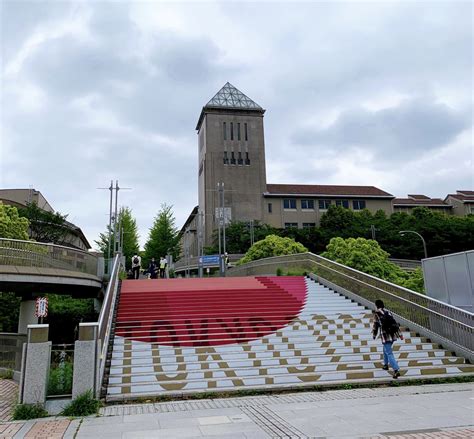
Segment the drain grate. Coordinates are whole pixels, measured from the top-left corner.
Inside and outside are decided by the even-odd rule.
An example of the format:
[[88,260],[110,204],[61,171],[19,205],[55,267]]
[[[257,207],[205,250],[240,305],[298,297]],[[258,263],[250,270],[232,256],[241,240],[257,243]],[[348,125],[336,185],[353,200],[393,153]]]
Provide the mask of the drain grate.
[[247,415],[270,436],[274,438],[308,438],[308,436],[303,433],[280,417],[274,412],[267,407],[263,406],[245,406],[240,409]]

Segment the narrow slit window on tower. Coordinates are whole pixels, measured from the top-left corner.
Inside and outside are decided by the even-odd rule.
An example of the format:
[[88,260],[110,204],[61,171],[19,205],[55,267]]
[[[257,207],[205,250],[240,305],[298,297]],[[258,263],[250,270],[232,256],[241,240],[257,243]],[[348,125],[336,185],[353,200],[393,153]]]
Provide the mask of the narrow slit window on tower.
[[244,128],[245,134],[244,132],[245,136],[245,141],[248,141],[248,130],[247,123],[244,123]]
[[239,165],[243,165],[243,162],[242,153],[240,150],[238,153],[238,163]]
[[230,126],[230,140],[234,140],[234,135],[233,124],[231,121]]
[[241,138],[241,132],[240,125],[242,124],[238,123],[237,126],[237,138],[240,142]]
[[235,154],[233,150],[231,153],[231,164],[235,165],[236,163]]
[[245,165],[250,165],[250,162],[248,150],[245,154]]
[[228,154],[227,151],[224,151],[224,158],[223,160],[224,164],[229,164]]
[[272,213],[272,203],[268,203],[268,213]]
[[224,140],[227,140],[227,126],[226,122],[223,122],[223,136]]

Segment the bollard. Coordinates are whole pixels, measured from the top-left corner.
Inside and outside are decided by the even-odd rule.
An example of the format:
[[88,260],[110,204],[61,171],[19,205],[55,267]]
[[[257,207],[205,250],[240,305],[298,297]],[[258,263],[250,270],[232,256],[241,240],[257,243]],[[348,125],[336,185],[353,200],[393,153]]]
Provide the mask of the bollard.
[[23,347],[23,360],[20,383],[20,391],[19,402],[25,404],[44,404],[46,400],[47,387],[51,357],[51,347],[52,343],[48,340],[49,324],[34,324],[27,327],[28,335],[27,342]]
[[72,397],[73,399],[90,389],[95,396],[96,391],[97,369],[98,364],[97,359],[97,349],[98,323],[95,322],[91,323],[79,323],[79,335],[78,339],[75,343],[73,375],[73,382]]

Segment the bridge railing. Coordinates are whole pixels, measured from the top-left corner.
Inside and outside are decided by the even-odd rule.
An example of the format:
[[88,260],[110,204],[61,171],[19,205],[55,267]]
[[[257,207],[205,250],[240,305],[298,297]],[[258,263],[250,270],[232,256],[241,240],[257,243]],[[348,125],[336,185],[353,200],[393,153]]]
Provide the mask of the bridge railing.
[[375,299],[382,299],[387,307],[399,318],[402,323],[417,329],[424,335],[432,338],[461,355],[473,360],[474,356],[474,314],[413,291],[346,266],[312,253],[275,257],[255,261],[230,269],[226,275],[231,276],[265,274],[275,274],[278,267],[300,267],[314,273],[317,280],[331,288],[348,296],[373,309]]
[[97,381],[97,396],[100,396],[101,389],[104,378],[107,360],[107,355],[109,346],[109,342],[114,318],[116,301],[118,292],[119,282],[119,276],[122,258],[120,255],[116,255],[113,263],[108,285],[105,294],[104,299],[98,321],[98,348],[100,353],[99,355]]
[[0,238],[0,265],[13,266],[21,266],[59,269],[63,270],[76,271],[97,276],[98,264],[98,258],[94,255],[82,250],[59,245],[11,239]]

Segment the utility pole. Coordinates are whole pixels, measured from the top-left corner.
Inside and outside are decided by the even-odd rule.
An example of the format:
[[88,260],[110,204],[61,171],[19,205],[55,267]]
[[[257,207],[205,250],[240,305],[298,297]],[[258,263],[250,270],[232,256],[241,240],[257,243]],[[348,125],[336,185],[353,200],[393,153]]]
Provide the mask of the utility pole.
[[372,240],[376,240],[376,231],[377,231],[379,230],[374,227],[376,226],[372,224],[370,227],[371,229]]
[[254,220],[250,220],[250,242],[251,246],[253,246],[255,237],[254,236]]

